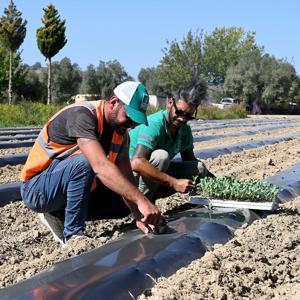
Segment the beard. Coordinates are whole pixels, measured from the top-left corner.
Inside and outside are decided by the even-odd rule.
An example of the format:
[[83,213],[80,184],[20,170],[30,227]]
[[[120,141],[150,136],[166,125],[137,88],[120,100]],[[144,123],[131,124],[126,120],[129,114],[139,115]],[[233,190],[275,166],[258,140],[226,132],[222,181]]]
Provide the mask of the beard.
[[126,132],[128,128],[127,126],[123,125],[119,126],[116,126],[115,129],[116,133],[120,135],[124,135]]
[[177,116],[172,114],[171,110],[170,109],[168,116],[167,121],[170,127],[173,128],[179,129],[184,123],[179,120],[178,120]]
[[128,127],[124,125],[120,125],[117,120],[119,112],[122,107],[122,105],[119,101],[118,105],[115,110],[110,113],[109,118],[109,123],[110,127],[114,130],[119,134],[122,135],[126,132],[127,128]]

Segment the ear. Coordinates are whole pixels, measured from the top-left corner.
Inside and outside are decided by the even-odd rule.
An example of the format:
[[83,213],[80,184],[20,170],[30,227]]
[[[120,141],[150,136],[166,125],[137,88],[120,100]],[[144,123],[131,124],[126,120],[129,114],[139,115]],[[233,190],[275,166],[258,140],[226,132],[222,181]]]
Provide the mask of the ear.
[[115,108],[118,104],[120,100],[116,97],[111,97],[109,100],[110,105],[111,109]]
[[173,102],[173,98],[169,98],[167,99],[166,108],[169,109],[172,107]]

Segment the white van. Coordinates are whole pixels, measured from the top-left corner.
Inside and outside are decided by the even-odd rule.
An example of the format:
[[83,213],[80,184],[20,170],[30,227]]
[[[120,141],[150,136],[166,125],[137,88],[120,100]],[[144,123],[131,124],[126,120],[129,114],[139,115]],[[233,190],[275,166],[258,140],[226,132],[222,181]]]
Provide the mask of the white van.
[[221,109],[225,108],[226,107],[230,106],[234,104],[239,104],[239,100],[238,99],[230,98],[226,97],[228,98],[225,98],[221,99],[220,103],[211,103],[212,105],[217,107]]

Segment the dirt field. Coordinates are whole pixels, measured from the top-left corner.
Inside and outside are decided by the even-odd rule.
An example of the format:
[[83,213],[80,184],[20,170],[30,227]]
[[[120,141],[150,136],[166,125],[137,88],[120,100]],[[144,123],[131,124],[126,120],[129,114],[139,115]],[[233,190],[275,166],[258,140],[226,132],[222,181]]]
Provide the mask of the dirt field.
[[[237,230],[233,239],[223,246],[217,245],[202,258],[195,261],[169,278],[159,278],[154,288],[145,292],[140,299],[251,299],[300,299],[300,258],[299,254],[300,246],[299,214],[300,210],[300,198],[291,203],[284,205],[277,213],[266,218],[255,222],[251,225]],[[94,222],[87,222],[87,233],[91,235],[94,239],[68,246],[67,249],[61,249],[48,232],[39,222],[35,214],[25,208],[21,201],[7,205],[0,209],[0,238],[2,247],[0,249],[0,286],[5,287],[30,277],[60,261],[102,245],[113,239],[117,238],[134,226],[128,218],[117,220],[105,220]],[[289,141],[210,159],[205,160],[207,167],[218,176],[225,175],[247,179],[251,178],[264,179],[299,162],[300,146],[300,139]],[[196,146],[201,148],[212,147],[243,141],[248,138],[254,140],[275,136],[292,134],[300,130],[300,128],[283,129],[274,132],[249,136],[210,141]],[[164,212],[185,203],[187,199],[185,195],[176,194],[171,197],[158,200],[157,204]],[[21,166],[0,168],[0,183],[16,181]],[[222,134],[227,131],[224,129],[214,130],[214,134]]]

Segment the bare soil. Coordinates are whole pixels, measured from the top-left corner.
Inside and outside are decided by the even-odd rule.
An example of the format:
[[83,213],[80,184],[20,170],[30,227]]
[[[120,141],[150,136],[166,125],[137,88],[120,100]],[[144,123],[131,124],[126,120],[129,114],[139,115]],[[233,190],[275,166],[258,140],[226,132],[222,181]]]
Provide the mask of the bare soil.
[[280,137],[284,137],[285,136],[299,133],[300,124],[299,123],[299,127],[291,128],[285,128],[275,131],[268,132],[258,133],[254,135],[249,135],[234,137],[236,136],[231,136],[218,139],[218,143],[216,146],[216,141],[214,140],[205,141],[201,142],[195,144],[195,149],[197,150],[210,148],[215,147],[217,147],[217,145],[222,145],[222,147],[229,146],[236,143],[242,143],[254,141],[258,141],[270,138]]
[[[153,289],[147,290],[141,299],[239,299],[299,299],[300,283],[300,233],[299,228],[300,198],[285,205],[274,214],[265,219],[256,221],[251,225],[237,230],[233,239],[225,245],[215,245],[213,251],[207,252],[205,256],[193,262],[169,278],[159,278]],[[88,222],[86,232],[93,237],[88,241],[79,241],[63,249],[53,240],[51,234],[40,223],[35,213],[24,207],[23,203],[19,201],[0,208],[0,239],[1,243],[0,254],[0,287],[5,287],[30,277],[60,261],[100,246],[119,237],[125,232],[135,227],[129,218]],[[204,161],[211,171],[217,175],[227,175],[242,179],[264,179],[299,162],[300,144],[300,139],[289,141],[210,159]],[[174,194],[172,197],[158,199],[157,204],[164,213],[187,202],[186,195]],[[21,166],[0,168],[0,182],[5,183],[7,178],[12,178],[10,182],[17,181],[18,176]],[[235,138],[229,137],[229,140],[222,139],[222,144],[240,142],[240,137]],[[297,131],[293,128],[281,130],[278,135],[292,134]],[[262,138],[268,134],[249,136],[254,140]],[[220,145],[220,140],[211,141],[211,147]],[[213,131],[218,135],[227,129]],[[269,136],[276,136],[276,132],[271,132]],[[284,116],[276,118],[288,118]]]
[[4,149],[0,149],[0,156],[10,155],[10,156],[12,155],[24,153],[28,153],[31,148],[32,147],[21,147],[17,148],[12,148]]
[[23,165],[19,164],[20,165],[13,166],[7,165],[3,167],[0,168],[0,184],[4,184],[9,183],[16,182],[20,180],[19,178],[19,174],[21,171],[23,167]]

